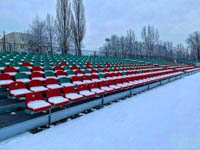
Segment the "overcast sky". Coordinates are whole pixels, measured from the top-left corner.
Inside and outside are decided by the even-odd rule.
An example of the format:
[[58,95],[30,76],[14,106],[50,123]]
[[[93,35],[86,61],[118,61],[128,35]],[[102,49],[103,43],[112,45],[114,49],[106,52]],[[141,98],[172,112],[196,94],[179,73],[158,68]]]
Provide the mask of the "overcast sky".
[[[93,50],[99,48],[104,42],[106,37],[109,37],[113,34],[121,35],[126,33],[127,30],[131,28],[135,31],[138,40],[141,40],[141,30],[143,26],[150,24],[156,27],[160,31],[160,40],[172,41],[177,44],[177,43],[184,42],[187,36],[194,31],[199,30],[200,32],[200,0],[84,0],[85,8],[86,12],[87,26],[87,31],[86,36],[84,42],[85,49]],[[0,35],[2,35],[2,31],[6,31],[6,33],[13,32],[25,32],[28,28],[34,16],[38,15],[42,18],[45,18],[47,13],[51,13],[54,17],[56,13],[56,0],[0,0]]]

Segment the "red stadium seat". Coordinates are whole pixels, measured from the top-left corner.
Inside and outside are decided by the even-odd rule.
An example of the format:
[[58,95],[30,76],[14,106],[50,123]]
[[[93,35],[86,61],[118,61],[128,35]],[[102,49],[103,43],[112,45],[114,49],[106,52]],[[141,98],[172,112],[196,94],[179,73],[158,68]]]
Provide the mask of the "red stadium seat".
[[98,74],[98,71],[96,69],[92,69],[91,72],[91,74]]
[[45,87],[44,88],[42,81],[38,80],[33,80],[29,82],[29,89],[34,92],[45,92],[49,89]]
[[115,82],[116,80],[116,85],[121,87],[122,88],[128,88],[129,86],[128,85],[123,83],[121,79],[116,79]]
[[86,97],[87,98],[91,98],[95,96],[96,94],[93,92],[89,91],[86,85],[84,84],[80,85],[78,85],[78,90],[79,94],[80,94]]
[[8,74],[0,74],[0,86],[3,87],[9,87],[9,85],[13,82],[15,82],[11,79],[13,78]]
[[85,75],[81,77],[83,78],[82,79],[83,83],[88,84],[93,82],[95,81],[90,80],[89,76]]
[[72,83],[77,85],[84,84],[80,79],[78,76],[73,76],[71,79]]
[[83,100],[84,97],[81,95],[76,93],[76,92],[74,87],[66,87],[62,90],[64,91],[64,95],[65,97],[73,102],[75,102]]
[[84,72],[80,70],[76,70],[75,73],[77,76],[81,76],[84,75]]
[[62,67],[67,66],[67,63],[65,62],[63,62],[59,65]]
[[21,66],[24,67],[29,67],[27,68],[32,69],[32,65],[28,62],[23,62]]
[[99,82],[101,80],[99,80],[97,75],[93,74],[92,76],[91,74],[91,80],[95,82]]
[[121,87],[116,85],[115,81],[113,80],[109,80],[108,83],[109,87],[113,88],[118,91],[121,90]]
[[16,75],[17,71],[14,67],[7,67],[5,68],[4,69],[4,74],[8,74],[13,77],[14,76]]
[[102,82],[99,82],[100,89],[104,90],[109,93],[113,92],[114,90],[114,88],[112,88],[108,87],[105,81],[100,81]]
[[48,110],[51,108],[51,104],[45,101],[41,93],[29,93],[31,94],[27,94],[26,97],[26,109],[32,111],[36,113],[39,112],[43,111]]
[[31,91],[27,89],[24,83],[22,82],[14,82],[10,84],[9,88],[9,92],[11,96],[13,96],[17,98],[21,97],[25,97],[27,93],[28,94],[32,92]]
[[69,100],[68,99],[63,97],[61,94],[60,90],[56,89],[52,89],[54,90],[48,90],[46,95],[47,97],[47,101],[51,104],[57,107],[65,105],[69,103]]
[[89,86],[90,91],[91,91],[97,94],[98,95],[104,95],[105,94],[105,90],[99,88],[97,84],[98,83],[90,83]]
[[57,79],[58,78],[67,77],[65,72],[60,70],[56,72]]
[[52,89],[61,89],[64,88],[60,85],[58,83],[56,79],[46,79],[45,82],[47,88]]
[[39,72],[43,74],[44,73],[41,67],[37,66],[38,67],[33,67],[32,70],[32,72]]
[[64,70],[60,67],[62,66],[55,66],[54,69],[55,72],[59,71],[63,71]]
[[40,72],[32,72],[31,77],[32,80],[37,80],[44,81],[46,79],[42,76],[44,75]]

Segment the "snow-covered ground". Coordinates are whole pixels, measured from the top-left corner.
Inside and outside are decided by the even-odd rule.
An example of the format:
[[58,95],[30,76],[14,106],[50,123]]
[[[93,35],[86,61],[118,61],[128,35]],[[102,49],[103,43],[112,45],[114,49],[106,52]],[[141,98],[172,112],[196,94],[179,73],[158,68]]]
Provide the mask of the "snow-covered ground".
[[187,77],[176,81],[125,100],[118,103],[115,103],[102,109],[54,127],[34,135],[27,133],[2,142],[0,144],[0,150],[42,150],[40,149],[49,150],[126,150],[200,150],[200,73]]

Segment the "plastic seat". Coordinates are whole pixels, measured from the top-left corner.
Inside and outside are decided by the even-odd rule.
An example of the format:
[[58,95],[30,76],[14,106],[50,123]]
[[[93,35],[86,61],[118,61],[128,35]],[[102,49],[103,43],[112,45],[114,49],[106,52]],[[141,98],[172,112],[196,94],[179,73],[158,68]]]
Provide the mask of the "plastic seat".
[[71,79],[72,83],[76,85],[84,84],[80,79],[78,76],[73,76]]
[[32,69],[32,65],[28,62],[23,62],[21,66],[24,67],[29,67],[27,68]]
[[15,80],[20,82],[29,83],[30,81],[30,80],[28,75],[24,73],[17,73],[15,76]]
[[29,89],[34,92],[45,92],[49,89],[45,87],[44,88],[42,81],[38,80],[33,80],[29,82]]
[[101,80],[99,80],[97,75],[93,74],[92,76],[91,74],[91,80],[95,82],[99,82]]
[[19,69],[19,73],[24,73],[28,75],[32,74],[31,73],[30,69],[27,67],[20,67]]
[[11,79],[13,78],[8,74],[0,74],[0,86],[3,87],[7,87],[13,82],[15,82]]
[[83,76],[84,74],[84,72],[80,70],[76,70],[75,73],[77,76]]
[[81,95],[76,93],[75,88],[71,86],[70,87],[66,87],[63,89],[65,97],[70,100],[70,101],[75,102],[83,100],[84,97]]
[[32,92],[31,91],[27,89],[24,83],[22,82],[14,82],[10,84],[9,88],[9,92],[11,96],[13,96],[17,98],[21,97],[25,97],[27,93],[28,94]]
[[104,95],[105,94],[105,90],[99,88],[97,84],[98,83],[90,83],[89,86],[90,91],[94,92],[95,93],[100,96],[100,95]]
[[68,99],[63,97],[61,94],[60,90],[56,89],[51,89],[53,90],[48,90],[46,95],[47,97],[47,101],[52,105],[56,106],[57,107],[65,105],[69,103],[69,100]]
[[115,82],[116,80],[116,85],[121,87],[122,88],[128,88],[129,86],[128,85],[123,83],[121,79],[116,79]]
[[100,81],[102,82],[99,82],[100,89],[104,90],[109,93],[113,92],[114,90],[114,88],[108,87],[105,81]]
[[32,72],[39,72],[43,74],[44,73],[41,67],[37,66],[38,67],[33,67],[32,70]]
[[87,98],[91,98],[95,96],[96,94],[93,92],[89,91],[86,85],[84,84],[80,85],[78,85],[78,90],[79,94],[80,94],[86,97]]
[[66,73],[64,71],[60,71],[60,70],[56,72],[56,75],[58,79],[64,77],[66,77]]
[[39,112],[51,109],[51,104],[45,101],[42,95],[43,94],[36,92],[38,93],[31,93],[26,95],[26,109],[32,111],[36,113]]
[[48,72],[50,71],[46,72],[45,71],[44,75],[46,79],[56,79],[56,77],[54,72]]
[[32,80],[37,80],[44,81],[46,79],[42,76],[44,75],[40,72],[32,72],[31,77]]
[[75,84],[71,83],[69,79],[70,78],[64,77],[63,77],[59,79],[59,82],[61,86],[66,87],[75,86]]
[[89,76],[85,75],[83,77],[82,75],[82,79],[83,83],[87,84],[95,82],[91,80],[90,80]]
[[45,82],[47,88],[52,89],[61,89],[64,87],[60,85],[59,85],[56,79],[46,79]]
[[17,70],[13,67],[7,67],[5,68],[4,69],[4,74],[9,74],[11,76],[15,76],[17,72]]
[[121,87],[116,85],[115,81],[113,80],[109,80],[108,82],[108,86],[111,88],[113,88],[118,91],[121,90]]
[[55,72],[59,71],[63,71],[64,70],[60,67],[62,66],[55,66],[54,69]]

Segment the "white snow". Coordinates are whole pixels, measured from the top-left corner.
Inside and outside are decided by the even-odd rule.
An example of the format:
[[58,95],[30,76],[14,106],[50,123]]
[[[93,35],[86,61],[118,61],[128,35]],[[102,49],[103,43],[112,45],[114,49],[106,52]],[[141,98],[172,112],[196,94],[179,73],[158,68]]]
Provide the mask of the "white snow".
[[27,94],[32,92],[27,89],[17,89],[15,90],[11,90],[10,93],[15,96]]
[[0,147],[1,150],[14,150],[18,149],[23,150],[35,150],[44,149],[53,150],[57,149],[61,150],[65,149],[74,150],[88,149],[89,150],[199,150],[200,148],[200,85],[198,81],[200,81],[200,73],[198,73],[170,83],[122,101],[113,104],[91,113],[46,130],[37,134],[26,134],[1,142]]
[[83,98],[83,96],[79,94],[75,93],[69,93],[65,95],[66,98],[74,100],[75,99]]
[[62,88],[62,86],[58,84],[51,84],[47,85],[47,88],[52,89],[57,89]]
[[0,86],[5,85],[7,85],[15,81],[11,80],[1,80],[0,82]]
[[61,96],[54,96],[56,97],[52,97],[48,99],[49,102],[55,105],[58,104],[65,102],[68,102],[69,100]]
[[80,91],[79,93],[84,96],[90,96],[96,93],[92,92],[88,91],[90,90],[82,90],[84,91]]
[[36,109],[43,108],[49,106],[50,106],[52,105],[47,102],[43,100],[35,100],[37,101],[32,101],[27,104],[28,107],[34,109],[35,110]]
[[43,86],[38,86],[36,87],[31,87],[30,89],[31,91],[36,92],[47,91],[49,89]]

